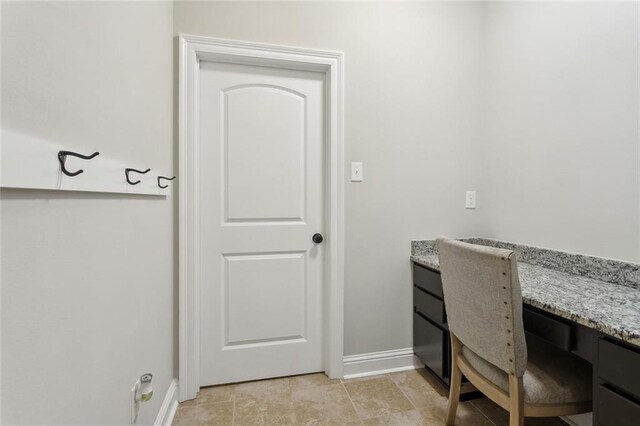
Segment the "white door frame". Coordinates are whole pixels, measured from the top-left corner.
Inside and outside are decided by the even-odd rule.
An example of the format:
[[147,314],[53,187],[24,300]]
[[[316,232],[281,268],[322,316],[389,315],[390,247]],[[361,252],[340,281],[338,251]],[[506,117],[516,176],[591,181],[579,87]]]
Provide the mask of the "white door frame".
[[200,342],[199,311],[200,259],[198,179],[199,137],[199,80],[200,61],[207,61],[275,67],[296,70],[323,72],[326,76],[326,122],[325,151],[328,159],[325,163],[327,193],[325,197],[327,224],[327,253],[325,269],[323,320],[324,330],[324,355],[325,371],[331,378],[341,378],[343,374],[344,296],[344,169],[343,140],[343,53],[186,35],[179,35],[180,52],[179,89],[179,373],[179,401],[195,398],[199,390]]

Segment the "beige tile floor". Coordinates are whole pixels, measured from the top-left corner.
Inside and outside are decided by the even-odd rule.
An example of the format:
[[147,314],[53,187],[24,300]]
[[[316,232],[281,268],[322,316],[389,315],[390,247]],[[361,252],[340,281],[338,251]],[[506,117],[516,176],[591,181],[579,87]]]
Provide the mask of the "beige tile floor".
[[[196,425],[428,425],[442,425],[447,405],[447,390],[424,370],[403,372],[350,380],[330,380],[323,373],[203,388],[196,399],[180,404],[173,422],[173,426]],[[456,425],[463,426],[499,426],[508,425],[508,413],[485,398],[460,403]],[[557,426],[565,424],[557,419],[526,419],[525,426]]]

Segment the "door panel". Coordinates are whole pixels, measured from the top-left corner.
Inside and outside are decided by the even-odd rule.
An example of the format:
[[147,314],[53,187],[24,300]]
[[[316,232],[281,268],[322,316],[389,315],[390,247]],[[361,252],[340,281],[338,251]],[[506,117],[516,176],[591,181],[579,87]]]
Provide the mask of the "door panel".
[[306,100],[304,96],[282,87],[259,85],[246,85],[226,90],[224,96],[225,105],[222,121],[224,127],[225,147],[227,151],[225,170],[227,178],[226,191],[226,221],[247,221],[292,220],[303,221],[305,185],[305,148]]
[[305,319],[304,310],[306,289],[299,283],[305,283],[305,257],[303,252],[297,253],[280,253],[257,255],[225,256],[226,264],[226,326],[227,336],[224,349],[237,345],[267,342],[271,343],[304,338]]
[[321,73],[201,61],[200,74],[199,172],[200,176],[199,203],[201,237],[200,352],[201,386],[313,372],[323,370],[323,297],[324,245],[315,245],[310,238],[317,232],[324,233],[324,118],[325,75]]

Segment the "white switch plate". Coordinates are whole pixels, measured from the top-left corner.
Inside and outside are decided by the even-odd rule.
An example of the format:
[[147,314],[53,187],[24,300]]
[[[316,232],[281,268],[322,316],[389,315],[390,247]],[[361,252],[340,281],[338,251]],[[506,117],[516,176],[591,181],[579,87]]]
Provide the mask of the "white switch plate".
[[351,181],[354,182],[359,182],[363,181],[363,163],[361,162],[352,162],[351,165]]
[[466,209],[475,209],[476,207],[476,191],[467,191],[466,193],[465,206]]

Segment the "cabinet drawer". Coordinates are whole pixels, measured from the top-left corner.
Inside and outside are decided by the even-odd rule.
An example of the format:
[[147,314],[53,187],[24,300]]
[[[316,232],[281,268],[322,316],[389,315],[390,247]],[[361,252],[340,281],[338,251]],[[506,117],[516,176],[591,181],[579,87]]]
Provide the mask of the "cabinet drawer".
[[598,367],[597,365],[598,376],[605,381],[640,399],[640,352],[628,347],[617,344],[601,338],[598,344]]
[[433,271],[416,264],[414,264],[413,273],[414,284],[426,291],[442,299],[443,297],[441,278],[439,273]]
[[446,324],[446,315],[443,301],[422,290],[422,289],[414,285],[414,305],[417,311],[426,316],[437,323],[442,325]]
[[636,402],[632,401],[604,386],[600,385],[596,390],[597,394],[597,413],[598,425],[603,426],[636,426],[640,418],[640,406]]
[[537,336],[550,343],[564,350],[571,351],[571,340],[572,328],[570,325],[555,319],[547,315],[541,314],[526,308],[523,311],[523,321],[525,330],[530,333]]
[[414,349],[415,353],[430,370],[446,382],[448,383],[449,370],[448,366],[449,362],[449,339],[448,332],[438,327],[422,316],[415,312],[413,324],[414,330]]

